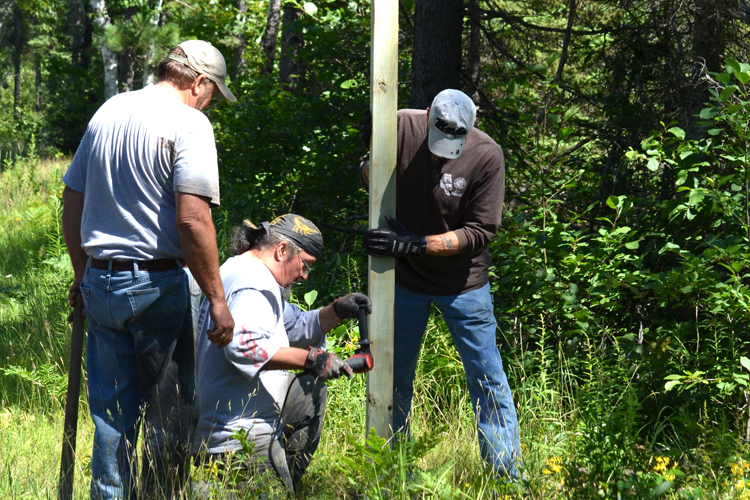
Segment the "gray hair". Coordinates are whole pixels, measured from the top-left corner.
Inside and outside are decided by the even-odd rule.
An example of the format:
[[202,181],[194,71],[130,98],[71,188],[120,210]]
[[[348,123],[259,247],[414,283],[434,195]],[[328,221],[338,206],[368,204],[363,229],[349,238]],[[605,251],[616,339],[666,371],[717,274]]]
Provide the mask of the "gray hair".
[[232,256],[239,255],[251,249],[264,250],[275,247],[281,243],[286,242],[292,255],[297,255],[300,251],[299,246],[289,239],[278,232],[272,231],[268,232],[262,227],[254,229],[243,225],[234,227],[230,239],[229,249]]

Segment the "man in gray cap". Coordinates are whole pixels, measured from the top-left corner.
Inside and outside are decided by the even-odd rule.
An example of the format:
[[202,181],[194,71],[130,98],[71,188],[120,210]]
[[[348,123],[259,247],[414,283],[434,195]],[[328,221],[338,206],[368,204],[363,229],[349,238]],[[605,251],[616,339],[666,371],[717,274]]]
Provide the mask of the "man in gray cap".
[[[229,455],[242,449],[242,444],[237,438],[238,433],[247,432],[248,440],[255,444],[249,461],[230,465],[248,469],[247,473],[273,471],[293,493],[319,443],[327,392],[324,381],[344,375],[351,378],[353,370],[336,355],[325,351],[326,333],[345,318],[356,318],[361,307],[371,312],[371,301],[362,293],[351,293],[320,309],[305,312],[286,301],[294,282],[306,279],[322,248],[323,240],[319,230],[310,220],[295,214],[286,214],[258,227],[246,221],[243,227],[235,228],[231,242],[232,257],[221,266],[221,274],[229,308],[235,320],[234,340],[220,353],[201,335],[198,349],[200,414],[193,449],[197,462],[204,465],[216,464],[217,468],[228,467]],[[213,327],[207,312],[210,304],[203,301],[198,331]],[[288,370],[300,370],[304,373],[293,374]]]
[[[504,196],[504,157],[501,149],[488,135],[474,127],[476,108],[471,99],[461,91],[448,89],[439,93],[427,110],[406,109],[398,111],[398,138],[396,219],[386,218],[391,228],[368,230],[363,241],[365,250],[369,255],[396,257],[393,420],[394,430],[408,433],[414,376],[431,305],[436,305],[451,333],[464,365],[468,387],[476,417],[481,456],[501,477],[518,477],[520,447],[516,412],[496,341],[497,324],[494,315],[488,275],[489,257],[488,246],[500,225]],[[361,177],[366,184],[368,177],[367,162],[362,162]],[[369,144],[369,132],[363,127],[362,140]]]
[[75,156],[64,178],[63,231],[75,274],[68,298],[72,306],[77,295],[82,293],[88,325],[87,356],[89,404],[95,427],[92,460],[91,499],[129,498],[135,495],[135,453],[140,415],[145,405],[146,438],[141,497],[168,498],[178,491],[188,474],[191,411],[195,389],[193,301],[199,300],[201,288],[211,302],[210,314],[214,325],[206,338],[222,347],[231,342],[234,325],[221,284],[215,234],[210,208],[219,205],[218,164],[212,126],[202,111],[215,99],[237,100],[225,84],[226,68],[222,54],[208,42],[191,40],[178,45],[158,66],[158,84],[138,91],[116,95],[103,104],[91,120]]

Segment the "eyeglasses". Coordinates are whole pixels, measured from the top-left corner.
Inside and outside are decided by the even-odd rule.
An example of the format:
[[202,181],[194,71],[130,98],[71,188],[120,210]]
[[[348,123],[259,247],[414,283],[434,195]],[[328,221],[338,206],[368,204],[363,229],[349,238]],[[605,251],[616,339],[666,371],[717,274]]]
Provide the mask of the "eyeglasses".
[[307,262],[304,259],[303,260],[299,254],[297,254],[300,260],[304,267],[302,274],[302,276],[306,276],[310,274],[311,268]]
[[444,119],[439,118],[434,123],[435,127],[446,134],[456,136],[463,136],[467,134],[467,130],[463,127],[457,128],[451,127]]

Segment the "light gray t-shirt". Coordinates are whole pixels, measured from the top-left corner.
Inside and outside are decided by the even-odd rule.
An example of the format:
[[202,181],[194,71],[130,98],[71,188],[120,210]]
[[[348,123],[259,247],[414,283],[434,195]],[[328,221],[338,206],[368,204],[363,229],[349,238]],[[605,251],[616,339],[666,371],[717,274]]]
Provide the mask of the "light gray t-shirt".
[[88,255],[98,259],[145,260],[183,256],[175,222],[175,191],[207,197],[213,206],[219,205],[218,165],[214,134],[210,123],[203,113],[184,104],[172,90],[159,86],[151,86],[141,90],[117,95],[105,102],[92,118],[74,158],[63,179],[67,187],[85,195],[81,228],[82,246]]
[[320,327],[318,310],[304,311],[282,300],[280,287],[267,267],[258,259],[248,254],[228,258],[220,270],[229,309],[235,321],[234,337],[231,343],[222,349],[208,340],[205,332],[214,328],[208,312],[208,300],[203,302],[199,321],[197,357],[198,361],[198,403],[200,414],[193,446],[193,454],[203,450],[212,453],[222,453],[240,448],[240,443],[231,436],[240,429],[246,430],[257,448],[264,448],[280,432],[279,417],[293,374],[284,370],[260,371],[281,347],[325,346],[325,336]]

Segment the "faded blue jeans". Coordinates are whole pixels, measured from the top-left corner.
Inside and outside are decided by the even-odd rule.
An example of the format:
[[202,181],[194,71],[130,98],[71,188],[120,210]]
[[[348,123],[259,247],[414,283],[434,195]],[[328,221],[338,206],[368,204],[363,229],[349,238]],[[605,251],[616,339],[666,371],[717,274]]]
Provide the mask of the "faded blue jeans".
[[194,356],[194,332],[191,302],[199,300],[200,291],[191,276],[175,260],[175,268],[163,272],[153,273],[141,271],[136,264],[132,271],[115,271],[87,267],[81,287],[88,322],[87,367],[90,409],[95,428],[91,465],[92,469],[91,499],[135,499],[136,448],[139,423],[143,420],[145,440],[140,498],[168,498],[185,484],[189,470],[189,447],[194,427],[195,363]]
[[496,323],[488,282],[484,287],[458,295],[428,295],[412,291],[400,285],[395,286],[394,391],[393,429],[409,434],[409,415],[413,393],[413,384],[423,336],[433,303],[438,307],[455,343],[463,363],[476,420],[481,457],[502,477],[517,478],[521,458],[517,416],[501,357],[496,342]]

